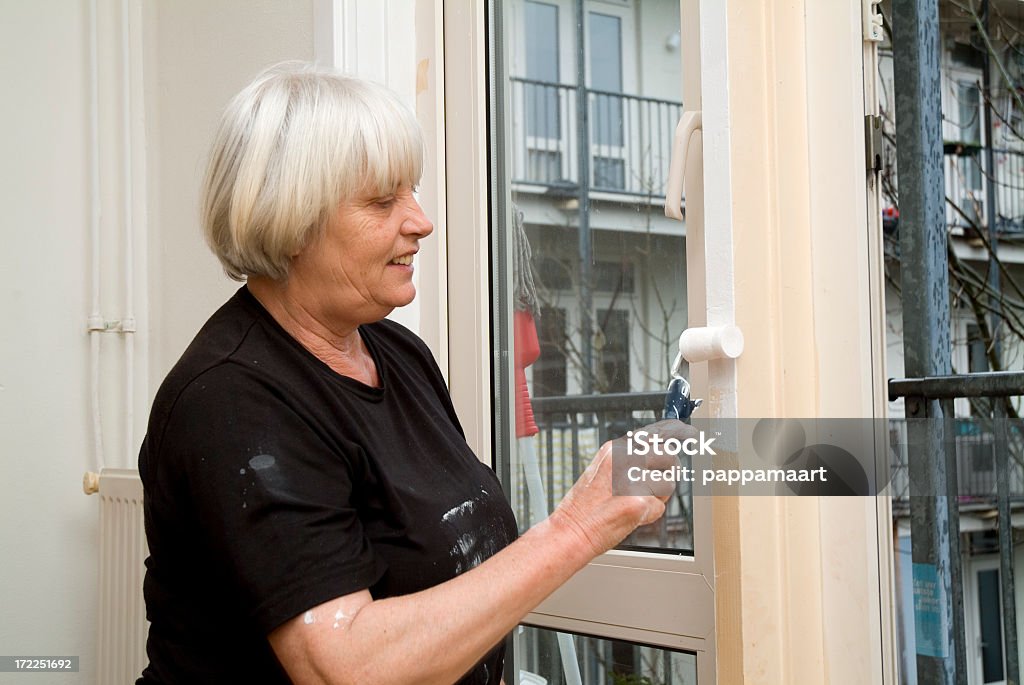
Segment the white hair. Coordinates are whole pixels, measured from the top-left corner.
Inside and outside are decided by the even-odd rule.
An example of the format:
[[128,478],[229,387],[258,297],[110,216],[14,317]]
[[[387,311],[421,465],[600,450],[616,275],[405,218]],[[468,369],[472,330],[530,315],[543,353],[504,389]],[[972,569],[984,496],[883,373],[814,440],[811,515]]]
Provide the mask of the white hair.
[[404,185],[415,185],[421,176],[423,151],[422,133],[414,115],[395,93],[380,85],[347,76],[311,63],[282,63],[264,71],[232,100],[224,113],[213,144],[203,190],[202,217],[206,240],[230,277],[237,280],[256,275],[285,280],[292,257],[320,233],[341,202],[363,193],[387,195]]

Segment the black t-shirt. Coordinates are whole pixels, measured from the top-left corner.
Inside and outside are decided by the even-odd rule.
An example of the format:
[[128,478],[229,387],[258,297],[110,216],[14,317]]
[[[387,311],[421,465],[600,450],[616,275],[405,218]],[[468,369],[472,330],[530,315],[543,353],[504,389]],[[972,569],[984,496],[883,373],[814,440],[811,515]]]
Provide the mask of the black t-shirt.
[[[444,582],[482,562],[517,537],[514,518],[493,471],[479,462],[465,442],[443,379],[427,346],[407,329],[387,319],[358,329],[376,364],[382,388],[373,388],[336,373],[287,335],[244,286],[206,324],[163,383],[155,399],[138,465],[145,489],[145,522],[150,551],[144,589],[151,626],[147,646],[150,663],[138,683],[289,683],[265,636],[284,622],[332,598],[368,588],[375,599],[412,593]],[[499,644],[459,683],[499,684],[504,648]]]

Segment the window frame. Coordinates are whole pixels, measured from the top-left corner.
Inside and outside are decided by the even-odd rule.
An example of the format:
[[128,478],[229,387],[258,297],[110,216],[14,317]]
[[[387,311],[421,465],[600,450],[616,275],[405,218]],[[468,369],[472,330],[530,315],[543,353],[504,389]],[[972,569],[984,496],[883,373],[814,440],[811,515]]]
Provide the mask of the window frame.
[[[448,207],[450,265],[449,270],[451,331],[460,333],[449,337],[449,358],[463,360],[451,366],[451,392],[471,443],[478,453],[503,458],[502,425],[509,417],[495,415],[494,388],[511,377],[511,355],[492,355],[493,336],[500,330],[511,331],[511,311],[502,311],[491,321],[492,294],[487,232],[480,227],[490,226],[490,175],[508,171],[488,166],[488,98],[495,97],[487,79],[487,11],[495,2],[485,3],[446,2],[444,6],[445,34],[461,36],[445,45],[445,96],[448,175],[447,192],[461,201]],[[613,550],[596,559],[523,620],[526,624],[696,652],[700,679],[714,683],[715,606],[711,517],[711,500],[707,497],[694,497],[694,556]],[[508,244],[491,246],[496,250],[509,250]],[[690,30],[695,41],[698,29],[695,24]]]

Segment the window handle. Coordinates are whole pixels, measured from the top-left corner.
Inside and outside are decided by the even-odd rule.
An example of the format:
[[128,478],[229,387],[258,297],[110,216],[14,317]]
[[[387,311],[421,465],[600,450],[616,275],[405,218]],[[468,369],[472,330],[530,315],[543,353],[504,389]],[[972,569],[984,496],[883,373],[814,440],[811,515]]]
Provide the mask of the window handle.
[[668,178],[666,187],[665,216],[682,221],[682,199],[685,167],[691,138],[695,131],[702,129],[702,121],[701,110],[684,112],[677,125],[674,135],[671,154]]
[[678,341],[679,355],[689,363],[696,363],[718,359],[736,359],[742,354],[744,347],[744,337],[741,330],[736,325],[723,325],[688,328],[682,332]]

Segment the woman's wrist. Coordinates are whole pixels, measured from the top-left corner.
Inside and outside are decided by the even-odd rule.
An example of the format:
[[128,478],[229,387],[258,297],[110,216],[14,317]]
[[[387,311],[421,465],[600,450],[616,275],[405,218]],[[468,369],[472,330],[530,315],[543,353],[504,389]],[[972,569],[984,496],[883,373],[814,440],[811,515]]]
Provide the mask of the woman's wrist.
[[553,553],[570,565],[573,573],[583,568],[593,559],[604,551],[586,531],[582,525],[577,522],[559,506],[545,519],[530,529],[550,538],[553,542]]

